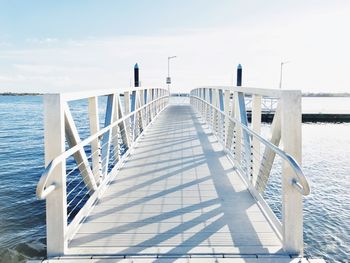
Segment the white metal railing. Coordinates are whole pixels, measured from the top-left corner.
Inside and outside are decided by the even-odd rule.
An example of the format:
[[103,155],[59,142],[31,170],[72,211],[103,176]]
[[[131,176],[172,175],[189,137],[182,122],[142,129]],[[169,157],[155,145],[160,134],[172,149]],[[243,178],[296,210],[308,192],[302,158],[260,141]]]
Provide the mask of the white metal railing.
[[[278,99],[273,97],[262,97],[261,102],[261,111],[264,113],[274,113],[276,109],[278,103]],[[252,98],[250,95],[249,97],[245,97],[246,109],[247,111],[251,111],[252,109]]]
[[[310,194],[310,188],[307,180],[300,166],[301,160],[301,91],[274,90],[239,87],[203,87],[191,91],[191,103],[211,129],[221,143],[242,177],[248,185],[250,191],[256,199],[270,221],[281,240],[285,251],[303,255],[303,221],[302,196]],[[273,97],[277,102],[274,118],[271,127],[271,139],[266,139],[261,133],[261,117],[264,97]],[[246,95],[251,101],[251,125],[248,124],[246,106]],[[278,188],[272,196],[268,196],[270,187]],[[279,192],[281,196],[279,199],[281,207],[276,204],[276,196]],[[280,142],[283,146],[283,151],[279,146]],[[276,183],[276,177],[281,181]]]
[[[132,150],[143,132],[152,122],[157,115],[168,105],[168,91],[160,88],[142,88],[123,90],[113,90],[90,92],[51,94],[44,95],[45,152],[45,160],[46,168],[39,181],[36,192],[39,199],[46,199],[47,243],[47,256],[55,256],[64,255],[69,241],[77,230],[78,225],[85,216],[91,207],[104,190],[107,184],[117,169],[122,165],[124,160]],[[91,135],[81,141],[77,126],[68,103],[80,100],[88,100],[87,110],[88,119],[87,128]],[[105,110],[102,111],[104,118],[103,128],[100,128],[101,108],[99,104],[103,98],[107,98],[105,102]]]

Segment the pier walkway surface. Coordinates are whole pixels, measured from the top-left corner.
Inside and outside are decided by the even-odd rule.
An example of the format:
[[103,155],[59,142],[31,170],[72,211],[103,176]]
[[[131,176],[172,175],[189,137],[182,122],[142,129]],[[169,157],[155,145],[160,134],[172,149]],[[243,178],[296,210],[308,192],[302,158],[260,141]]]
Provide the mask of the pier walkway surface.
[[69,254],[92,254],[96,255],[117,254],[139,254],[146,253],[175,255],[191,253],[210,253],[224,254],[228,253],[259,254],[280,253],[282,245],[253,198],[225,155],[220,145],[199,120],[190,105],[171,105],[162,112],[158,119],[141,140],[130,158],[88,216],[69,245]]
[[[283,232],[292,223],[282,220],[284,227],[271,216],[272,212],[266,212],[266,207],[243,176],[233,159],[229,157],[218,135],[207,122],[200,110],[208,111],[204,103],[195,105],[186,98],[167,104],[160,104],[158,112],[145,130],[141,131],[139,137],[132,146],[132,150],[119,168],[111,171],[103,191],[97,188],[98,198],[93,194],[90,199],[94,198],[93,204],[88,202],[76,217],[78,222],[73,230],[65,228],[76,224],[63,221],[64,233],[62,240],[64,253],[56,252],[56,245],[48,249],[49,258],[44,262],[249,262],[282,262],[324,262],[313,259],[305,259],[300,251],[290,248],[285,240],[292,239]],[[39,191],[37,196],[48,196],[52,199],[58,184],[42,187],[47,193],[43,194]],[[219,110],[214,106],[210,115],[216,123],[220,123]],[[300,187],[292,193],[300,195],[305,188],[301,184],[294,186],[296,180],[288,181],[291,187]],[[222,115],[221,122],[228,124],[227,115]],[[74,149],[80,147],[78,139],[76,146],[72,145],[71,155]],[[47,179],[51,172],[46,172],[41,182]],[[149,108],[145,106],[146,121]],[[47,232],[56,231],[55,226]],[[110,126],[110,132],[117,126]],[[50,239],[56,242],[53,234]],[[51,163],[47,169],[53,169]],[[240,140],[249,138],[242,136]],[[38,190],[43,185],[39,183]]]

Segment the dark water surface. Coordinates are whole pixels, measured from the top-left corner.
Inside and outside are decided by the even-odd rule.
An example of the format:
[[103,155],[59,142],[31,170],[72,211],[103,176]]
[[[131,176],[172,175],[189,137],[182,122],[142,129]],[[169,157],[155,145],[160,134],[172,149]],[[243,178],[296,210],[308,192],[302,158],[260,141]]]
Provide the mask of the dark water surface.
[[[45,202],[36,200],[35,191],[36,186],[44,167],[43,140],[43,112],[42,97],[38,96],[13,97],[8,96],[0,96],[0,262],[20,262],[30,258],[39,258],[45,256]],[[303,125],[303,169],[311,183],[312,193],[304,200],[304,230],[305,252],[307,256],[322,256],[330,262],[349,262],[350,256],[350,124],[312,123]]]

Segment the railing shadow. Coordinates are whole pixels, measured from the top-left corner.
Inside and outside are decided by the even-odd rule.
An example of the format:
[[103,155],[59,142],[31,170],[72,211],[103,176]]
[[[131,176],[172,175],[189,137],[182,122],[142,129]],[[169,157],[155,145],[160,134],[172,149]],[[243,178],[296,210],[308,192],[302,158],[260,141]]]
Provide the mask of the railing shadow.
[[[144,187],[184,174],[191,169],[195,169],[201,165],[207,164],[209,175],[203,176],[196,172],[197,179],[171,187],[120,205],[114,206],[101,212],[91,214],[84,223],[88,223],[109,214],[115,214],[131,207],[141,205],[153,200],[205,182],[212,182],[216,192],[211,199],[182,207],[132,222],[110,228],[100,232],[96,235],[92,234],[74,238],[72,243],[83,243],[95,241],[110,236],[127,232],[146,225],[163,222],[173,217],[200,210],[200,214],[186,222],[182,222],[167,231],[155,233],[155,235],[145,240],[132,245],[128,248],[111,254],[125,255],[140,254],[147,247],[160,247],[168,240],[180,234],[184,234],[190,229],[201,224],[205,224],[204,228],[171,248],[163,256],[170,256],[169,261],[173,261],[210,239],[212,235],[225,227],[229,229],[228,235],[231,239],[231,245],[244,254],[246,250],[239,248],[245,246],[258,247],[260,252],[268,254],[269,250],[264,245],[259,237],[247,211],[256,203],[247,190],[238,190],[233,187],[229,177],[238,176],[233,168],[222,163],[228,161],[223,151],[212,145],[217,143],[209,131],[205,130],[191,107],[186,105],[181,106],[170,106],[160,117],[152,128],[157,131],[157,127],[161,126],[161,119],[172,118],[176,121],[176,116],[181,119],[188,129],[192,128],[196,134],[203,154],[194,154],[195,160],[185,158],[181,161],[181,165],[175,164],[132,175],[129,179],[141,177],[146,179],[142,182],[102,198],[101,202],[116,200],[121,196],[139,190]],[[249,239],[249,245],[242,240],[242,229],[246,233],[245,237]],[[147,180],[147,177],[158,172],[162,175]],[[178,149],[188,149],[199,148],[198,144]],[[162,165],[167,162],[173,161],[173,158],[162,160]],[[130,161],[130,167],[132,167],[133,158],[137,158],[137,151]],[[169,150],[158,154],[165,155],[173,152]],[[210,246],[215,247],[219,246],[213,242]],[[200,197],[200,192],[193,192]],[[169,168],[175,169],[169,173]],[[153,138],[157,142],[157,135]],[[114,183],[118,183],[118,176]],[[162,262],[167,259],[162,257]]]

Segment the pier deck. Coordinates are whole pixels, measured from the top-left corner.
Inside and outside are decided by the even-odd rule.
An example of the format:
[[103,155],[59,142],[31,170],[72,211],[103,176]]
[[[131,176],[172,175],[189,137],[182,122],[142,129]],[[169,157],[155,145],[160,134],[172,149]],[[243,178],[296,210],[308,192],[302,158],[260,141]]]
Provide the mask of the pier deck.
[[132,255],[153,254],[175,256],[197,253],[218,254],[249,254],[256,255],[283,254],[282,244],[243,182],[224,153],[222,147],[199,120],[189,104],[185,105],[171,105],[162,112],[157,120],[137,146],[134,152],[125,165],[114,178],[101,198],[86,218],[73,239],[69,242],[67,255]]
[[[297,91],[287,91],[234,87],[214,87],[193,89],[188,97],[172,102],[167,90],[160,88],[137,88],[129,90],[119,91],[112,90],[84,93],[50,94],[45,97],[45,168],[37,187],[38,199],[46,199],[47,223],[47,262],[271,262],[318,262],[303,258],[303,233],[302,198],[310,193],[309,184],[298,163],[301,159],[301,93]],[[67,102],[88,99],[88,115],[91,135],[85,139],[81,139]],[[271,127],[271,138],[267,139],[261,136],[261,96],[273,96],[280,98]],[[252,124],[248,125],[244,97],[245,93],[252,95]],[[100,127],[99,97],[107,96],[104,117],[104,126]],[[265,198],[269,182],[276,192],[271,198],[280,198],[281,203],[275,200],[272,208]],[[277,218],[274,212],[277,204],[281,218]],[[269,181],[271,173],[274,179]]]

